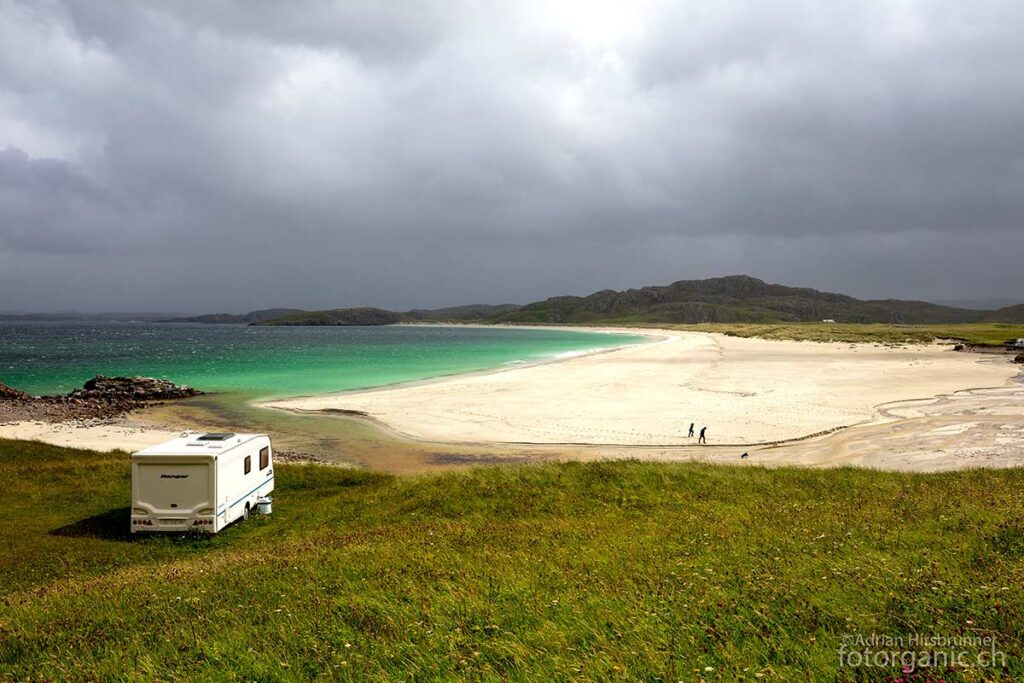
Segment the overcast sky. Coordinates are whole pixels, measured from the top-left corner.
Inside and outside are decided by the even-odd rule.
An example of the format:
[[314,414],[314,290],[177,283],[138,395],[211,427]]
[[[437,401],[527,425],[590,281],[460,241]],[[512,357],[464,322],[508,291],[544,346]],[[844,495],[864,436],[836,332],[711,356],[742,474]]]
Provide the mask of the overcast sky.
[[1017,0],[748,2],[739,0],[432,2],[238,0],[104,1],[0,0],[0,310],[92,310],[239,311],[272,306],[318,308],[369,305],[394,308],[509,302],[737,273],[865,297],[1024,299],[1024,8]]

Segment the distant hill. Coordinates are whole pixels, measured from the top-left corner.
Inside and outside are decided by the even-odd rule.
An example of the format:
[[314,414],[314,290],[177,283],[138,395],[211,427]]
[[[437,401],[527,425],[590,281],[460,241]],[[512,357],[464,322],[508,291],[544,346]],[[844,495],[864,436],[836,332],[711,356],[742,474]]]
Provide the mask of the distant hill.
[[405,322],[409,323],[420,322],[454,323],[485,322],[494,317],[515,310],[518,306],[510,304],[496,305],[473,304],[439,309],[417,309],[406,312],[397,312],[376,308],[350,308],[296,313],[273,319],[251,323],[257,325],[385,325]]
[[587,324],[608,323],[659,324],[815,322],[827,319],[848,323],[922,324],[995,322],[1024,323],[1024,303],[991,310],[961,308],[926,302],[893,299],[863,300],[846,295],[768,283],[745,274],[700,280],[681,280],[665,286],[653,286],[621,291],[604,290],[585,296],[560,296],[519,306],[511,304],[495,305],[475,304],[436,309],[420,309],[398,312],[375,308],[353,308],[307,311],[296,309],[267,309],[242,315],[220,314],[171,319],[173,321],[223,323],[245,323],[257,325],[385,325],[405,322],[541,324]]
[[931,302],[950,307],[979,310],[992,310],[1011,306],[1018,303],[1017,299],[1002,297],[1000,298],[968,299],[938,299]]
[[[956,323],[1024,323],[1024,302],[991,309],[980,308],[981,300],[963,300],[963,306],[893,299],[863,300],[840,294],[768,283],[750,276],[738,275],[700,280],[681,280],[668,285],[618,291],[605,289],[586,296],[560,296],[525,304],[473,304],[434,309],[418,309],[402,312],[373,308],[350,308],[310,311],[294,308],[268,308],[241,314],[225,313],[177,317],[150,313],[44,314],[22,313],[0,313],[0,320],[43,321],[73,320],[92,321],[106,320],[269,325],[384,325],[402,323],[598,324],[603,323],[643,324],[758,323],[814,322],[829,319],[847,323],[935,324]],[[986,303],[1001,303],[1008,299],[990,299]]]
[[1024,322],[1024,303],[1001,308],[994,311],[985,311],[983,319],[986,322],[1013,322],[1015,323]]
[[196,316],[170,318],[162,319],[157,322],[178,322],[224,324],[235,324],[256,323],[292,315],[306,313],[302,309],[282,308],[271,308],[254,311],[244,314],[211,314]]
[[492,305],[481,303],[437,309],[416,309],[402,313],[373,308],[332,309],[320,311],[286,308],[265,309],[244,314],[212,314],[161,319],[157,322],[177,322],[223,324],[322,325],[376,325],[403,322],[476,322],[517,309],[517,305],[510,304]]
[[535,302],[491,318],[490,322],[509,323],[598,323],[603,322],[654,323],[806,322],[833,319],[841,322],[914,324],[976,322],[1024,322],[1024,313],[1020,306],[991,311],[966,310],[919,301],[887,300],[862,300],[844,295],[766,283],[750,276],[740,275],[702,280],[685,280],[666,285],[621,291],[605,290],[584,297],[566,296]]
[[494,305],[478,304],[460,306],[429,310],[425,309],[415,309],[402,314],[403,319],[408,322],[464,322],[485,321],[491,318],[519,309],[519,305],[509,304]]
[[336,309],[310,312],[301,312],[281,317],[250,323],[259,326],[358,326],[387,325],[402,322],[402,316],[398,313],[377,308],[363,308]]

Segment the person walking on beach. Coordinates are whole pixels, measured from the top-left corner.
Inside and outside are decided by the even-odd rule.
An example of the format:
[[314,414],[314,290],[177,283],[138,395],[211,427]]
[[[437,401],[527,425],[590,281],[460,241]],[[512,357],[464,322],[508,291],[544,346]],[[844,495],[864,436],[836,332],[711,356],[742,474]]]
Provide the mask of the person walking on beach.
[[688,438],[692,438],[694,436],[694,432],[695,424],[691,422],[689,429]]
[[706,439],[705,435],[707,428],[705,425],[700,431],[699,437],[698,439],[698,443],[706,445]]

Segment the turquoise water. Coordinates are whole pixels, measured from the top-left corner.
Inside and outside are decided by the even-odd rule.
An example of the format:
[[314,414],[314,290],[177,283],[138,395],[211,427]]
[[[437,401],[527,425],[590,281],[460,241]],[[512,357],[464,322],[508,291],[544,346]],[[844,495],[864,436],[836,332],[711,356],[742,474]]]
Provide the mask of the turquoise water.
[[252,327],[237,325],[133,323],[50,323],[0,322],[0,382],[34,394],[67,393],[95,374],[156,376],[210,391],[240,393],[250,397],[294,396],[373,387],[556,357],[562,354],[641,342],[641,336],[563,330],[409,326],[383,327]]

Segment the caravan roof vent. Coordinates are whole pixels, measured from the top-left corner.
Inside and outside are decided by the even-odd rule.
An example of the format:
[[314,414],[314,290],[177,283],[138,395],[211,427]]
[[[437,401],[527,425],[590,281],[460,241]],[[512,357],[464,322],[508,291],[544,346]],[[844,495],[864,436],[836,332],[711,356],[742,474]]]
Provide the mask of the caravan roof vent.
[[234,433],[207,433],[200,436],[196,439],[199,441],[225,441],[229,439],[234,436]]

